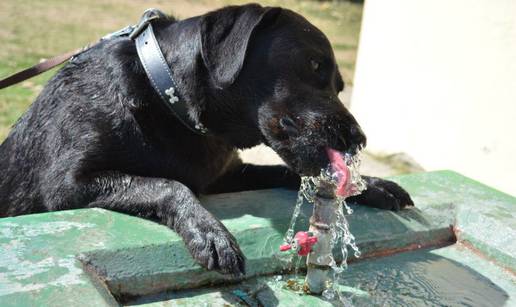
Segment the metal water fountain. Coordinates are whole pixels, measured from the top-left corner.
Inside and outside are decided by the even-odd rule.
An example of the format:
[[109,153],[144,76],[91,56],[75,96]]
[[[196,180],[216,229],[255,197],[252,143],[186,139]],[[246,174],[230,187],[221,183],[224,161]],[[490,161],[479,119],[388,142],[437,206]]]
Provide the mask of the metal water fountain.
[[[334,299],[335,295],[335,288],[342,273],[346,267],[347,245],[353,249],[357,258],[361,255],[348,228],[348,224],[343,211],[344,207],[349,215],[352,211],[345,202],[345,198],[359,193],[365,189],[365,184],[358,173],[359,161],[358,156],[343,155],[333,149],[327,149],[330,160],[330,164],[327,168],[322,170],[318,177],[303,177],[296,205],[290,226],[285,239],[285,244],[280,247],[281,251],[295,250],[299,256],[306,256],[307,272],[304,285],[304,291],[313,294],[322,294],[325,298]],[[308,231],[300,231],[294,236],[294,225],[304,199],[313,204],[313,213],[310,219],[310,225]],[[343,262],[337,264],[333,253],[335,248],[340,243]]]

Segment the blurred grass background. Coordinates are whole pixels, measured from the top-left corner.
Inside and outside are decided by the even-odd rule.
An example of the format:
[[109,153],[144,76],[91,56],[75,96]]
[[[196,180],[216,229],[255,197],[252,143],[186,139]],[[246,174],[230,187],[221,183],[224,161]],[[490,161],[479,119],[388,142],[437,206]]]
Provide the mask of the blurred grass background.
[[[192,1],[182,0],[128,0],[124,1],[120,0],[0,0],[0,40],[2,44],[0,51],[0,79],[28,67],[42,60],[83,46],[96,41],[104,35],[136,22],[146,8],[153,7],[158,8],[179,18],[194,16],[230,4],[244,4],[248,2],[239,0],[196,0]],[[328,36],[334,48],[339,66],[346,82],[352,84],[355,60],[362,15],[362,4],[344,1],[320,2],[316,1],[268,0],[259,2],[263,5],[281,6],[289,8],[301,14],[318,27]],[[22,83],[0,91],[0,143],[4,140],[11,127],[36,97],[50,77],[55,73],[55,69],[51,71]]]

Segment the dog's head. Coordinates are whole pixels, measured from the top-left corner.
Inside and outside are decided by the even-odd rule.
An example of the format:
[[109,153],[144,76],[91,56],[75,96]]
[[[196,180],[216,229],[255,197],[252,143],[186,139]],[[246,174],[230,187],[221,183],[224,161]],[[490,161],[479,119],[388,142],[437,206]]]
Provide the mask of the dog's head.
[[251,5],[236,7],[228,7],[208,14],[202,17],[200,36],[202,58],[208,73],[213,95],[220,102],[216,104],[219,110],[211,110],[219,115],[215,129],[223,133],[235,143],[243,147],[256,144],[258,139],[273,148],[292,169],[302,175],[316,175],[328,162],[326,148],[331,148],[344,152],[354,152],[365,145],[366,139],[358,123],[339,100],[338,93],[344,89],[344,83],[338,69],[330,43],[323,33],[301,16],[289,10]]

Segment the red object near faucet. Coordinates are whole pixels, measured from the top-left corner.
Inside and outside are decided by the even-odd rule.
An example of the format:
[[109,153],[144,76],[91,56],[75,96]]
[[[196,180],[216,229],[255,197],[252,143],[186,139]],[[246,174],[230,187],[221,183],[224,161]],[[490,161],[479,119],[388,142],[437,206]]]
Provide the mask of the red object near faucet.
[[306,256],[311,252],[312,248],[317,242],[317,237],[311,236],[308,232],[300,231],[294,237],[294,244],[285,244],[280,246],[280,251],[287,251],[291,249],[297,250],[298,255],[302,256]]

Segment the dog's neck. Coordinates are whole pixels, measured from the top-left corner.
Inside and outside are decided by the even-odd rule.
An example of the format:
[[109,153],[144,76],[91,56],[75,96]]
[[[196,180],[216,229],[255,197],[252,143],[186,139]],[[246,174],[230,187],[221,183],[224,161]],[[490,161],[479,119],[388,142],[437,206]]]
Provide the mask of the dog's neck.
[[[166,106],[174,109],[178,107],[186,107],[187,113],[182,115],[177,110],[171,111],[183,124],[195,133],[204,134],[197,126],[203,126],[202,121],[200,117],[204,110],[205,102],[198,99],[203,96],[198,95],[199,82],[192,74],[198,64],[192,55],[195,49],[185,43],[184,35],[192,36],[192,33],[188,33],[189,27],[180,26],[183,24],[174,20],[168,20],[160,21],[159,19],[157,24],[149,26],[136,40],[135,44],[138,50],[140,62],[144,64],[146,58],[153,62],[166,60],[162,65],[154,65],[154,69],[149,69],[153,66],[145,65],[148,79],[159,81],[159,76],[164,77],[169,80],[171,86],[168,91],[173,90],[173,94],[170,98],[178,101],[171,103],[168,98],[169,93],[163,88],[154,88],[157,92],[161,92],[162,103]],[[157,48],[147,47],[147,43],[154,35],[158,44]],[[157,85],[154,81],[152,85]],[[162,58],[159,53],[163,54]],[[154,73],[156,77],[152,76]]]
[[240,95],[231,89],[223,90],[212,87],[209,76],[201,56],[200,40],[198,38],[200,18],[195,17],[186,20],[157,24],[155,28],[155,34],[166,60],[169,65],[179,93],[191,112],[192,118],[200,121],[215,135],[224,139],[229,143],[238,148],[248,148],[261,143],[262,136],[255,121],[251,118],[245,118],[245,110],[240,108],[246,104],[241,99],[251,99]]

